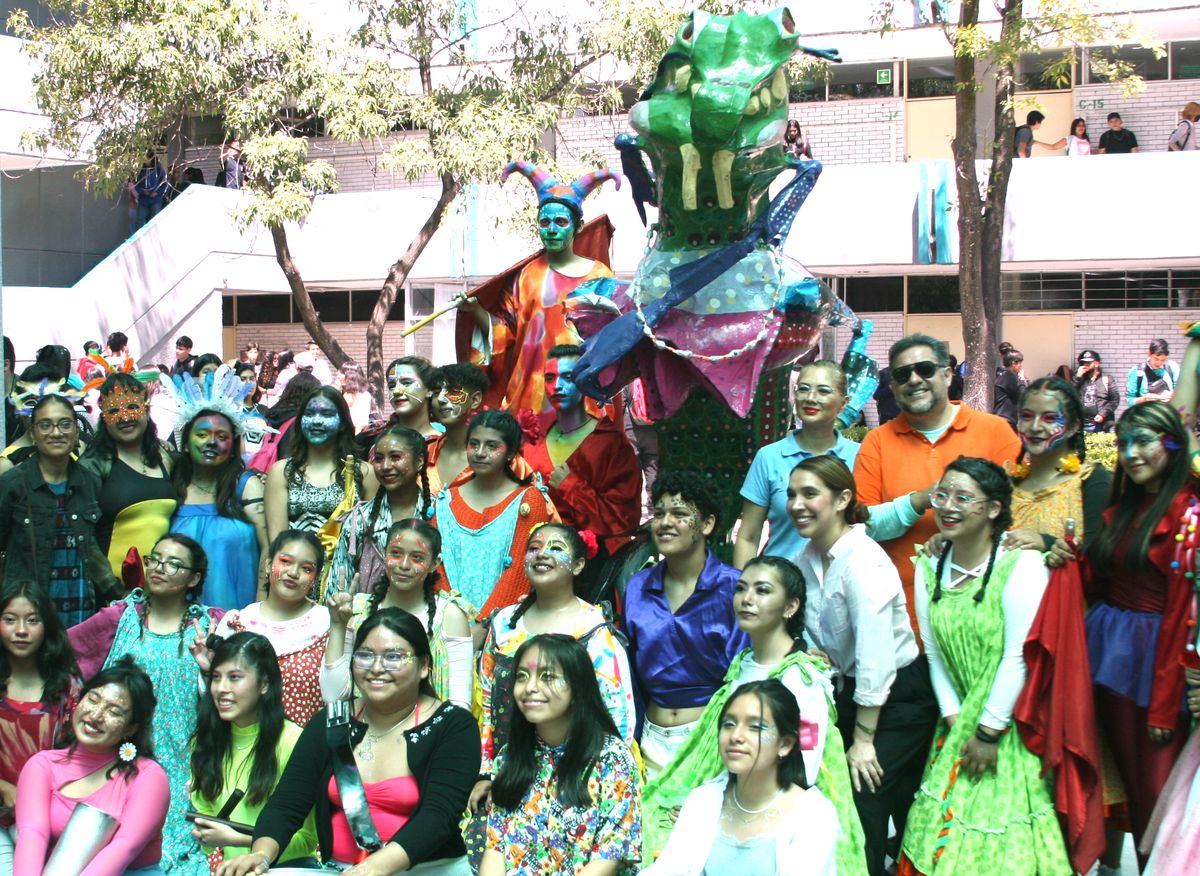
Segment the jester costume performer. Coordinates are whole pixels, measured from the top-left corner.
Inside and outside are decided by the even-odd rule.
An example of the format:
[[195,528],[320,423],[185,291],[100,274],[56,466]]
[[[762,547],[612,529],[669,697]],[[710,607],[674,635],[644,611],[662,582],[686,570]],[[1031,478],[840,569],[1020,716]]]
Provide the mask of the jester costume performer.
[[547,352],[556,345],[580,343],[580,337],[567,321],[564,303],[568,293],[584,281],[612,276],[611,270],[602,262],[575,255],[574,240],[582,224],[582,201],[590,192],[611,178],[620,186],[620,173],[610,169],[595,170],[569,185],[559,183],[544,170],[523,160],[509,163],[501,174],[502,184],[514,170],[527,177],[536,190],[538,199],[538,231],[545,250],[520,270],[511,289],[488,315],[481,307],[475,311],[477,324],[472,337],[470,361],[484,368],[492,383],[483,401],[486,406],[515,412],[528,409],[539,415],[549,411],[542,378]]

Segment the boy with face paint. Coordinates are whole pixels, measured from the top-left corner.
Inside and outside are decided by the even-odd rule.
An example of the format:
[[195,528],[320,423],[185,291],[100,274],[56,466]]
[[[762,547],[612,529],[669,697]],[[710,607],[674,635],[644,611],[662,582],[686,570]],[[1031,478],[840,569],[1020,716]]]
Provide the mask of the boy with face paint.
[[646,704],[645,719],[640,743],[649,781],[655,777],[680,750],[713,694],[723,685],[726,672],[737,652],[750,645],[748,637],[739,628],[733,606],[733,593],[741,573],[718,559],[708,547],[707,539],[717,528],[722,500],[714,484],[701,473],[683,471],[662,473],[652,488],[653,514],[649,529],[662,559],[657,565],[633,575],[626,589],[625,628],[630,641],[629,654]]
[[485,372],[474,364],[459,362],[436,368],[429,387],[432,397],[432,416],[436,423],[444,428],[446,432],[428,444],[428,474],[431,492],[436,495],[444,485],[459,484],[470,476],[466,452],[466,433],[471,417],[479,410],[490,383]]
[[[575,254],[575,238],[582,224],[582,201],[592,190],[611,178],[620,183],[620,174],[608,169],[589,173],[571,185],[560,184],[544,170],[521,160],[508,164],[501,176],[502,183],[514,170],[526,176],[539,194],[538,231],[544,251],[520,269],[511,288],[488,308],[474,296],[461,296],[460,310],[471,325],[469,360],[487,371],[492,386],[483,399],[485,406],[515,412],[528,409],[540,415],[550,413],[552,406],[542,383],[548,352],[558,344],[577,344],[581,341],[573,326],[568,323],[565,301],[571,291],[588,280],[613,276],[611,271],[604,263]],[[468,358],[464,349],[459,358]]]
[[607,418],[597,418],[588,412],[581,393],[572,380],[572,369],[584,350],[580,346],[563,344],[549,350],[544,377],[546,395],[554,410],[546,419],[545,436],[524,445],[523,453],[526,460],[548,486],[551,498],[565,523],[577,529],[591,530],[601,538],[610,554],[628,540],[639,524],[642,475],[635,452],[622,429]]

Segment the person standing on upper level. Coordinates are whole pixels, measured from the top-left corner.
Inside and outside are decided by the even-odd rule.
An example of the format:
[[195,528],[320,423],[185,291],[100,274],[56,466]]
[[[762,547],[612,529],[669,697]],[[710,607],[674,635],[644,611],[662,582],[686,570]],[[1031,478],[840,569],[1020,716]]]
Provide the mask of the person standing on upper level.
[[1109,130],[1102,133],[1099,142],[1099,154],[1121,154],[1136,153],[1140,150],[1136,137],[1132,131],[1123,128],[1123,120],[1118,112],[1112,112],[1107,117]]

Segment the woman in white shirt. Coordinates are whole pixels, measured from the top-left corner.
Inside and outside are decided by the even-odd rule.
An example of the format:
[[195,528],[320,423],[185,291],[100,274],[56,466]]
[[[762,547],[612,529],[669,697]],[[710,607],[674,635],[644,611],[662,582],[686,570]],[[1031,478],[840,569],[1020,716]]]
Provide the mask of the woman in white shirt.
[[1067,139],[1066,156],[1089,156],[1092,152],[1092,146],[1087,131],[1087,124],[1084,118],[1075,118],[1071,125],[1070,133]]
[[793,696],[780,680],[774,678],[742,685],[725,704],[719,719],[718,751],[726,771],[690,792],[661,857],[642,873],[651,876],[711,876],[735,873],[771,876],[836,876],[836,850],[840,830],[836,808],[806,777],[798,735],[790,729],[800,725],[802,715]]
[[890,819],[902,834],[910,804],[919,785],[938,714],[926,662],[918,648],[908,615],[900,578],[886,552],[866,533],[866,508],[857,503],[854,478],[844,463],[830,454],[805,459],[793,469],[788,486],[788,508],[794,524],[808,543],[797,562],[806,582],[805,632],[810,643],[825,654],[834,668],[838,725],[845,745],[856,805],[865,834],[868,871],[872,876],[884,875]]

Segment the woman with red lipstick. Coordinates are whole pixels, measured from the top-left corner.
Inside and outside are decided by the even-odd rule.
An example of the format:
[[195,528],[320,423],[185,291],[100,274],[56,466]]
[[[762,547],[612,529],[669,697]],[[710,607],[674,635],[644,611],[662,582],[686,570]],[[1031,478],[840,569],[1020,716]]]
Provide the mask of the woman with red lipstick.
[[741,568],[759,553],[764,522],[769,523],[770,533],[763,553],[793,559],[801,554],[808,539],[799,533],[789,517],[787,496],[790,473],[799,461],[817,456],[830,455],[843,461],[853,471],[860,445],[837,432],[838,417],[848,402],[847,380],[838,363],[823,359],[805,366],[797,373],[793,398],[794,416],[801,426],[782,439],[758,449],[742,488],[743,506],[734,553],[734,566]]
[[[219,642],[213,652],[205,691],[201,699],[191,758],[191,802],[197,814],[214,816],[223,811],[230,795],[239,790],[245,795],[221,818],[253,827],[291,756],[302,729],[283,716],[283,683],[276,654],[269,640],[257,633],[241,632]],[[210,819],[196,818],[192,833],[209,853],[212,866],[248,853],[252,836]],[[315,866],[317,843],[316,833],[311,814],[280,856],[285,865],[301,866],[303,861]]]
[[99,389],[100,426],[78,462],[101,479],[100,515],[95,536],[106,553],[114,574],[119,577],[129,548],[136,547],[141,555],[147,553],[156,541],[169,530],[178,500],[171,478],[172,459],[161,442],[151,419],[146,387],[131,374],[117,373],[108,376]]
[[319,671],[330,629],[330,617],[327,609],[309,599],[309,593],[320,577],[325,555],[320,543],[312,533],[286,529],[276,537],[269,553],[268,591],[264,600],[225,614],[216,632],[221,637],[244,631],[259,632],[271,641],[278,656],[283,682],[283,710],[288,719],[303,726],[323,705],[319,682]]
[[[163,830],[168,808],[168,783],[162,768],[156,763],[150,730],[156,710],[156,690],[144,670],[128,656],[88,680],[83,687],[63,749],[40,751],[24,766],[18,785],[17,825],[19,834],[12,871],[17,874],[80,872],[92,876],[155,876],[162,873],[160,859],[170,835]],[[70,820],[81,802],[116,821],[115,833],[101,845],[97,837],[80,835],[65,849],[54,847],[71,829]],[[200,857],[202,868],[166,868],[172,873],[208,873],[207,863]],[[56,859],[61,852],[64,858],[47,867],[47,858]]]
[[906,823],[899,874],[976,874],[1003,871],[1014,876],[1068,876],[1073,872],[1054,804],[1054,779],[1039,757],[1026,747],[1021,734],[1010,730],[1014,707],[1028,676],[1023,648],[1050,580],[1040,552],[1005,548],[1003,537],[1011,521],[1011,483],[1002,468],[985,459],[961,457],[949,464],[931,495],[935,520],[948,545],[934,565],[927,556],[917,557],[915,585],[915,608],[941,716],[929,761]]
[[397,607],[409,612],[424,623],[430,642],[432,667],[430,681],[439,698],[452,702],[466,709],[471,709],[475,662],[469,621],[475,612],[458,593],[440,589],[438,569],[442,540],[436,528],[422,520],[407,517],[390,526],[384,551],[385,571],[373,584],[369,593],[334,592],[327,601],[331,620],[330,635],[321,669],[321,689],[326,702],[348,699],[352,695],[350,655],[355,633],[368,616],[382,608]]
[[1125,788],[1135,839],[1143,836],[1154,807],[1187,736],[1188,722],[1183,708],[1185,683],[1182,659],[1189,636],[1188,615],[1195,592],[1186,564],[1177,562],[1176,549],[1195,522],[1196,484],[1189,467],[1188,434],[1175,409],[1165,402],[1151,401],[1128,408],[1116,425],[1119,465],[1103,526],[1089,541],[1085,582],[1092,604],[1085,621],[1092,674],[1096,692],[1097,718],[1114,755]]
[[488,817],[487,845],[478,876],[502,876],[506,873],[552,873],[564,876],[614,876],[634,872],[641,855],[641,827],[638,811],[639,770],[627,745],[623,742],[604,703],[588,653],[575,638],[549,632],[529,638],[515,653],[513,683],[514,708],[509,742],[500,756]]
[[167,773],[171,793],[170,814],[163,835],[163,866],[167,871],[200,876],[207,872],[207,863],[183,816],[188,806],[189,740],[196,724],[200,670],[190,651],[205,640],[224,612],[199,603],[208,566],[205,551],[191,538],[174,532],[160,539],[143,559],[145,570],[144,586],[131,592],[124,601],[103,609],[85,622],[69,630],[69,636],[85,677],[129,654],[149,673],[159,703],[151,725],[156,760]]
[[[393,522],[411,518],[426,518],[429,514],[432,500],[427,469],[427,443],[419,433],[405,426],[392,426],[378,436],[370,454],[370,465],[379,488],[373,499],[359,502],[346,516],[330,559],[330,570],[327,580],[326,595],[355,590],[366,592],[376,582],[385,577],[384,554]],[[357,575],[357,588],[353,583]]]
[[23,766],[36,752],[55,747],[78,699],[80,687],[79,671],[67,636],[46,590],[34,581],[9,580],[0,589],[0,873],[11,874],[13,847],[15,839],[13,810],[18,777]]

